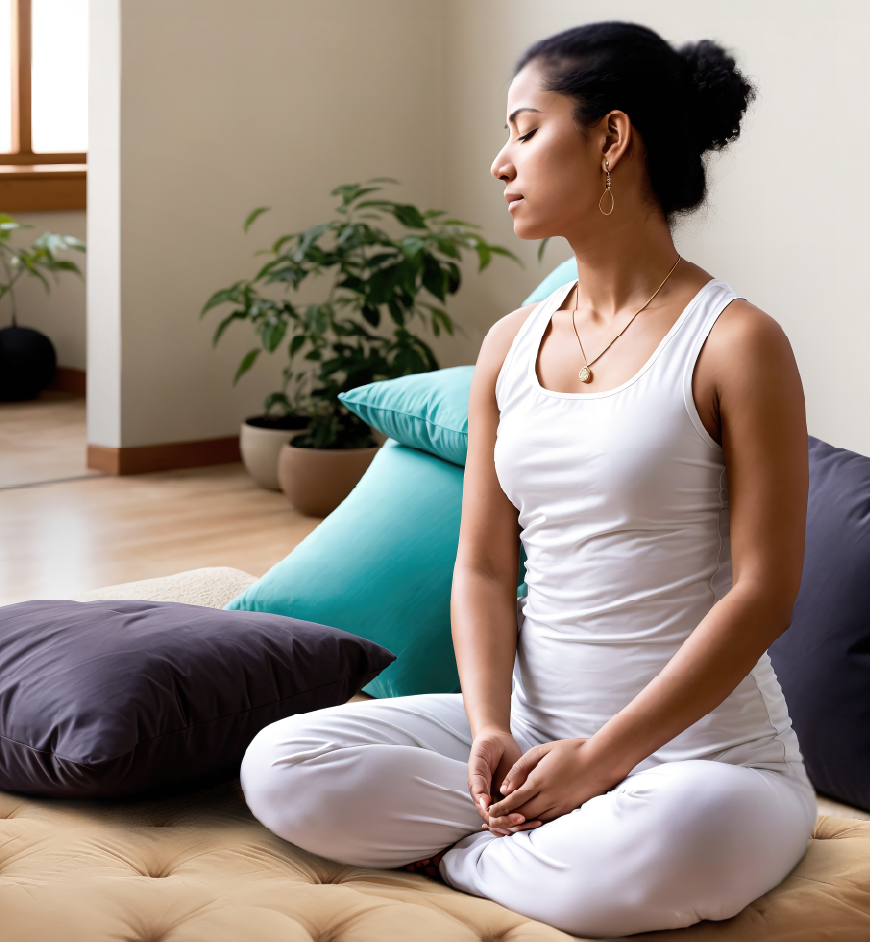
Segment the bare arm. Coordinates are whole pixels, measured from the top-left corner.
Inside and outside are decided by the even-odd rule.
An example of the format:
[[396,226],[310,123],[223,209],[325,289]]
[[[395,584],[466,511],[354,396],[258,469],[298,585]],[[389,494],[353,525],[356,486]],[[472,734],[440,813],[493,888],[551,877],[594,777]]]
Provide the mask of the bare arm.
[[497,827],[513,826],[528,818],[553,819],[618,783],[637,764],[718,706],[748,674],[771,643],[788,628],[802,573],[808,475],[806,430],[801,382],[788,341],[776,323],[746,302],[734,302],[716,324],[699,360],[693,387],[706,428],[721,438],[729,485],[734,580],[732,590],[712,609],[658,676],[625,708],[588,740],[569,740],[532,749],[508,775],[502,791],[509,796],[491,808],[491,823]]
[[494,466],[494,451],[499,415],[495,397],[495,382],[513,338],[532,308],[524,308],[499,322],[485,338],[473,377],[469,406],[469,444],[464,483],[461,530],[453,583],[451,607],[453,639],[462,686],[464,705],[475,741],[469,766],[469,785],[478,810],[488,807],[491,786],[497,787],[521,753],[510,733],[511,678],[516,649],[516,584],[519,561],[519,528],[516,510],[499,485]]

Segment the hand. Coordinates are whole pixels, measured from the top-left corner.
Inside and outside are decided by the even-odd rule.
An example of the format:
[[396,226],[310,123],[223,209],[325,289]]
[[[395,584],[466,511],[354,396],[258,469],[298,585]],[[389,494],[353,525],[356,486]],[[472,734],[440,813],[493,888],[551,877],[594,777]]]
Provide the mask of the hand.
[[615,773],[602,763],[588,747],[586,739],[556,741],[532,748],[516,762],[505,777],[500,790],[506,797],[488,807],[488,822],[490,830],[513,829],[524,823],[551,821],[579,807],[588,800],[607,791],[624,778],[623,774]]
[[[497,729],[484,729],[475,736],[468,762],[468,787],[476,808],[484,822],[483,828],[490,827],[490,818],[488,810],[492,801],[492,793],[497,795],[505,777],[515,765],[522,755],[521,749],[509,731]],[[515,826],[507,822],[493,832],[498,834],[511,832],[513,828],[523,824],[527,827],[532,826],[524,821],[517,821]]]

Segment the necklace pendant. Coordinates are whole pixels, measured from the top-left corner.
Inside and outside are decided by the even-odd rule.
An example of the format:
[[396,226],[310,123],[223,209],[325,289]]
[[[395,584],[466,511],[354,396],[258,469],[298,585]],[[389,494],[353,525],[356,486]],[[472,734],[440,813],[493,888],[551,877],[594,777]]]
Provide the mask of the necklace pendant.
[[588,366],[584,366],[579,372],[578,376],[581,382],[586,383],[590,382],[592,378],[592,374]]

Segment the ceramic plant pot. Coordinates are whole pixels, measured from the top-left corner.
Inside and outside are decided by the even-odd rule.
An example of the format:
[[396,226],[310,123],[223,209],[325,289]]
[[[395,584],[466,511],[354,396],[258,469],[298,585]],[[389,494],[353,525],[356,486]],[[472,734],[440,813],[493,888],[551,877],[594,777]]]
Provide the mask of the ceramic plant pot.
[[20,401],[34,398],[49,385],[55,373],[56,359],[54,348],[48,337],[35,330],[16,326],[0,329],[0,401]]
[[240,438],[240,448],[245,469],[255,482],[263,488],[278,489],[279,485],[277,469],[279,451],[293,438],[305,431],[307,419],[296,416],[289,416],[278,419],[271,419],[264,416],[256,416],[245,420],[241,427]]
[[327,516],[348,496],[365,472],[377,453],[378,448],[332,449],[296,448],[286,444],[281,450],[278,463],[278,475],[281,488],[296,510],[303,514],[321,518]]

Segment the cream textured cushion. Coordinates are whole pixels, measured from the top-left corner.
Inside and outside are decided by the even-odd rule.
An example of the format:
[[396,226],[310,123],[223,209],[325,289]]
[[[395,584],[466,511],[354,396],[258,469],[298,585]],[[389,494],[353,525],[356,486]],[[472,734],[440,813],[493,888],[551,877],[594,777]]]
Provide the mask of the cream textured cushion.
[[[0,792],[0,942],[285,942],[546,942],[569,938],[565,934],[484,900],[468,896],[416,875],[346,866],[311,855],[271,835],[249,815],[236,781],[215,789],[161,799],[106,803],[39,800]],[[870,822],[821,816],[804,859],[787,879],[736,917],[721,923],[704,922],[688,929],[630,937],[651,942],[849,942],[870,938]],[[240,571],[211,569],[86,594],[88,598],[164,599],[217,606],[238,592],[239,579],[253,579]]]
[[187,571],[170,576],[111,586],[82,593],[73,597],[73,601],[122,600],[174,601],[214,608],[221,608],[255,582],[257,578],[241,570],[228,567],[213,567]]

